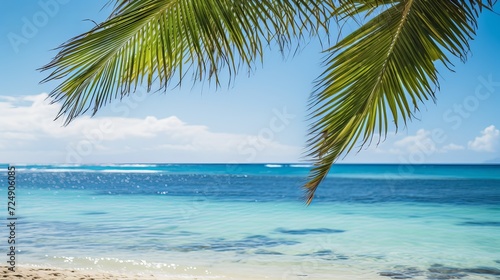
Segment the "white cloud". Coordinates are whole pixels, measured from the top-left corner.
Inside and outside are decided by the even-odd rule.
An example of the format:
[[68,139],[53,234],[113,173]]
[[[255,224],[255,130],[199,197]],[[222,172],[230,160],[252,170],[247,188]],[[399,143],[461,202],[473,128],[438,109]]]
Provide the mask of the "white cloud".
[[402,139],[395,142],[393,148],[389,150],[391,153],[396,154],[419,153],[422,152],[428,154],[436,152],[438,150],[435,143],[431,138],[431,132],[424,129],[421,129],[417,131],[416,135],[408,136]]
[[[411,135],[400,135],[389,133],[387,140],[382,142],[378,145],[372,145],[368,148],[364,149],[358,153],[350,153],[343,162],[356,163],[362,162],[385,163],[421,164],[428,163],[469,163],[494,162],[498,161],[491,161],[491,157],[500,151],[500,131],[492,125],[484,129],[478,137],[474,141],[470,141],[467,146],[467,141],[456,142],[462,140],[458,137],[454,137],[453,142],[449,142],[452,138],[447,132],[439,128],[431,130],[420,129]],[[490,154],[473,152],[472,147],[477,150],[486,151],[490,151]]]
[[490,125],[481,131],[481,136],[477,136],[474,140],[468,142],[468,148],[475,151],[486,152],[494,152],[499,141],[500,137],[500,130],[496,129],[494,125]]
[[444,146],[439,150],[442,152],[455,151],[464,150],[465,148],[464,146],[455,144],[453,143],[451,143]]
[[48,105],[47,94],[41,94],[22,97],[0,97],[0,153],[7,156],[1,160],[13,162],[65,162],[69,163],[88,162],[234,162],[298,161],[302,148],[286,145],[274,141],[274,136],[269,134],[270,128],[265,127],[267,134],[252,135],[221,133],[212,132],[207,126],[187,124],[175,116],[160,119],[150,116],[143,118],[111,117],[94,117],[83,116],[76,119],[68,126],[64,128],[62,121],[52,121],[60,108],[58,104]]
[[464,146],[453,143],[450,143],[443,146],[438,145],[437,140],[440,140],[441,138],[434,140],[433,136],[433,132],[424,129],[420,129],[413,135],[407,136],[402,139],[395,142],[392,148],[388,149],[388,153],[399,155],[424,154],[428,156],[437,153],[446,153],[452,151],[466,150]]

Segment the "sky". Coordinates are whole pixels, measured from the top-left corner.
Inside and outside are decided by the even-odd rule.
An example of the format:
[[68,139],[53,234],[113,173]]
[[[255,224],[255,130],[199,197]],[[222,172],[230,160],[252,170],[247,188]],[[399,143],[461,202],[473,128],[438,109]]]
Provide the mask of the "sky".
[[[55,104],[49,105],[48,94],[57,84],[53,82],[42,84],[38,83],[48,74],[36,70],[51,60],[57,53],[54,49],[69,39],[92,28],[94,24],[88,18],[98,23],[108,17],[109,9],[103,8],[105,1],[89,0],[40,0],[24,1],[0,0],[0,48],[2,66],[0,72],[0,163],[47,163],[74,164],[97,163],[212,163],[299,162],[308,160],[304,155],[307,136],[307,102],[315,79],[322,71],[321,63],[323,56],[321,46],[315,41],[301,43],[301,52],[295,55],[283,57],[276,46],[272,46],[266,51],[263,64],[256,65],[252,72],[241,71],[230,86],[215,87],[206,83],[198,84],[187,82],[180,88],[148,93],[142,87],[133,95],[104,108],[95,116],[84,115],[65,127],[60,120],[53,121],[61,105]],[[466,63],[454,59],[454,73],[440,67],[440,86],[436,103],[428,102],[422,106],[415,119],[397,132],[392,128],[383,142],[350,154],[338,162],[345,163],[471,163],[500,162],[500,33],[500,15],[485,11],[480,17],[477,36],[471,43],[471,52]]]

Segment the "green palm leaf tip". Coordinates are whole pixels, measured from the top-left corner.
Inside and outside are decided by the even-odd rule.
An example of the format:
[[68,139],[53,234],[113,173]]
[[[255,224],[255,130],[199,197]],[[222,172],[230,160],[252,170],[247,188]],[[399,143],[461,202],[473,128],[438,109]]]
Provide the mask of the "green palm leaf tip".
[[50,63],[44,66],[41,70],[52,72],[42,82],[54,80],[63,80],[50,94],[54,102],[62,102],[62,107],[56,118],[64,117],[67,124],[76,117],[91,109],[94,115],[103,105],[134,92],[139,84],[146,84],[149,92],[155,81],[159,82],[160,88],[165,90],[170,83],[177,84],[184,80],[187,73],[193,73],[192,79],[214,81],[217,87],[220,83],[219,76],[225,68],[231,79],[243,65],[251,69],[256,62],[262,61],[263,49],[274,41],[282,46],[288,44],[295,38],[317,34],[318,29],[325,26],[325,19],[330,9],[328,4],[323,1],[291,0],[270,1],[256,0],[239,1],[229,0],[116,0],[114,10],[108,19],[91,30],[70,40],[61,46],[57,55]]
[[405,125],[424,100],[435,99],[434,89],[438,87],[437,61],[450,69],[453,65],[449,59],[450,55],[458,57],[465,61],[469,46],[468,42],[473,36],[477,27],[477,18],[483,8],[491,9],[496,1],[456,1],[448,0],[430,1],[426,0],[384,1],[367,0],[342,2],[335,12],[339,18],[350,19],[370,14],[378,9],[378,14],[329,49],[324,64],[325,69],[316,82],[316,88],[311,96],[309,108],[313,124],[309,131],[310,135],[308,142],[309,155],[315,158],[313,167],[309,175],[309,180],[304,186],[306,193],[306,203],[310,205],[318,186],[327,175],[333,163],[350,152],[357,143],[360,149],[369,145],[373,138],[374,134],[378,134],[378,141],[387,134],[389,120],[392,121],[397,129],[401,123]]

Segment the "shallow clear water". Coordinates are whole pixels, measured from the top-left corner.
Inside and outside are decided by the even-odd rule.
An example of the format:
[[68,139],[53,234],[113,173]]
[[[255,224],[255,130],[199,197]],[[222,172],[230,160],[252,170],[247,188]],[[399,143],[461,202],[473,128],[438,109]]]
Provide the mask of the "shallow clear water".
[[[17,165],[18,260],[20,264],[136,272],[147,270],[158,275],[196,275],[201,278],[217,278],[225,274],[238,279],[244,276],[255,279],[450,279],[500,279],[500,166],[496,165],[336,165],[319,190],[312,206],[304,207],[300,185],[305,182],[309,166],[281,164],[237,165],[97,165],[93,166]],[[6,176],[0,176],[1,192],[6,195]],[[5,221],[7,211],[2,211],[0,217]]]

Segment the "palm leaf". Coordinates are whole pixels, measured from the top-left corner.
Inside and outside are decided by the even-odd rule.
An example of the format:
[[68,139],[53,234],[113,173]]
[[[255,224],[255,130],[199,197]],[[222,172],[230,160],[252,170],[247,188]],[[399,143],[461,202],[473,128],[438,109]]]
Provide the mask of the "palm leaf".
[[446,0],[433,1],[421,0],[387,1],[365,0],[367,1],[342,1],[335,13],[340,19],[350,19],[367,16],[367,22],[327,50],[328,54],[324,62],[325,70],[317,81],[315,90],[310,99],[310,108],[313,124],[310,130],[309,155],[315,157],[314,165],[309,176],[309,181],[304,186],[307,192],[307,204],[311,202],[318,186],[327,175],[333,163],[358,145],[360,149],[369,144],[376,133],[379,138],[386,136],[390,120],[398,128],[401,124],[406,125],[422,102],[429,99],[435,100],[435,89],[439,86],[437,64],[441,63],[449,68],[453,66],[449,57],[455,56],[465,60],[469,47],[468,41],[474,36],[477,25],[477,17],[483,8],[492,9],[495,1],[468,1]]
[[56,57],[41,70],[52,71],[44,81],[63,80],[50,94],[54,102],[63,102],[58,118],[64,116],[67,123],[92,108],[93,115],[109,101],[134,93],[138,85],[146,84],[149,91],[157,80],[162,90],[172,84],[181,83],[190,72],[194,79],[213,81],[219,86],[221,73],[225,69],[231,78],[244,66],[251,68],[257,62],[262,62],[264,47],[275,42],[282,48],[307,35],[316,36],[322,27],[328,34],[331,18],[351,20],[365,17],[369,21],[328,49],[324,63],[325,69],[318,79],[310,101],[312,125],[310,129],[309,155],[317,158],[306,185],[308,204],[313,199],[315,190],[328,173],[332,164],[359,144],[359,149],[371,142],[374,134],[385,137],[391,120],[398,129],[400,124],[406,125],[423,101],[435,98],[435,89],[439,86],[436,67],[439,62],[452,69],[450,57],[455,56],[465,60],[469,47],[468,42],[474,35],[479,14],[483,8],[491,9],[496,1],[421,0],[381,1],[372,0],[358,1],[285,0],[267,1],[201,0],[115,0],[114,11],[108,19],[88,32],[74,38],[62,45]]
[[54,102],[62,102],[62,108],[57,117],[65,116],[67,124],[77,116],[92,108],[94,114],[104,105],[114,99],[123,97],[135,91],[138,85],[145,84],[149,91],[156,80],[164,90],[175,80],[180,83],[188,72],[192,73],[194,79],[206,79],[219,85],[222,69],[226,69],[230,77],[237,73],[243,64],[250,67],[262,59],[264,47],[275,41],[282,47],[295,39],[308,34],[312,35],[317,34],[319,28],[324,27],[330,6],[320,1],[293,0],[270,1],[252,0],[248,1],[220,0],[117,0],[110,18],[88,32],[74,38],[62,45],[56,57],[41,69],[51,71],[50,75],[42,81],[63,80],[50,94]]

